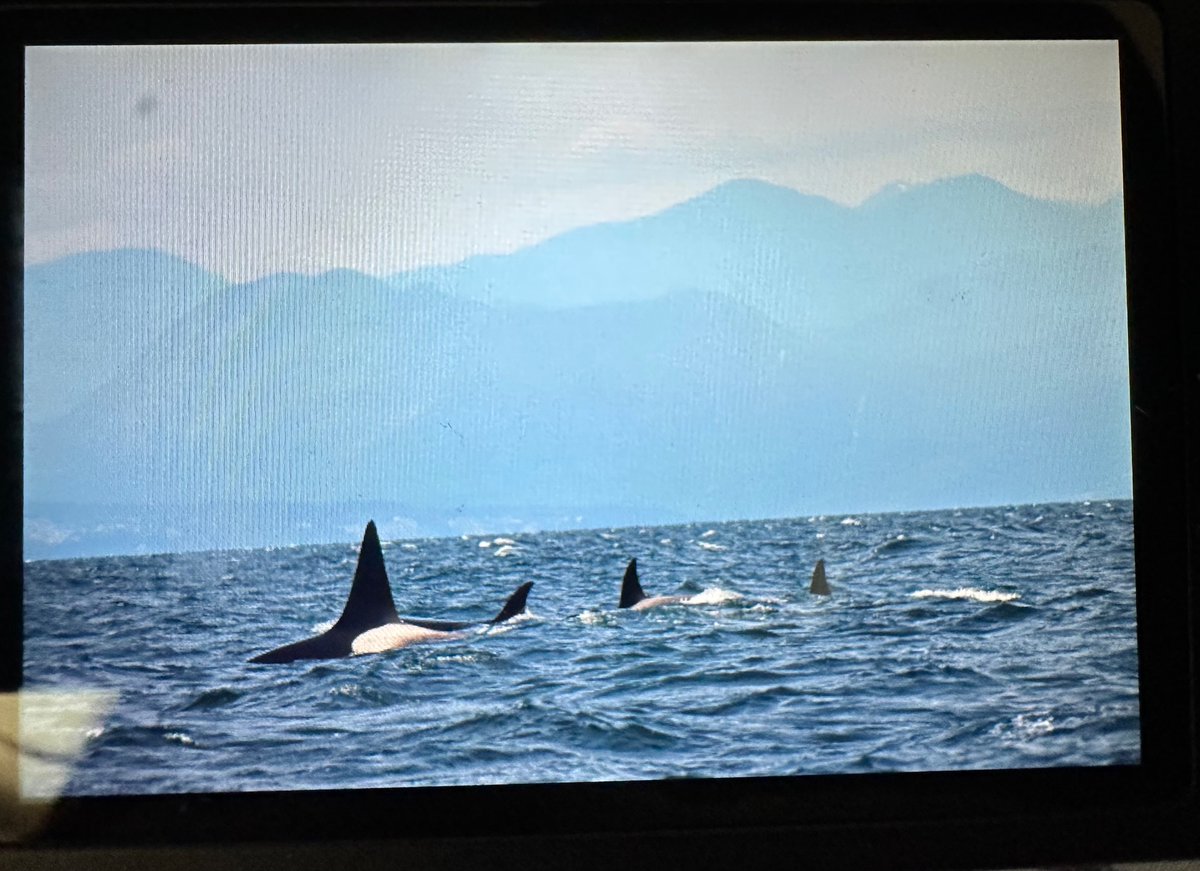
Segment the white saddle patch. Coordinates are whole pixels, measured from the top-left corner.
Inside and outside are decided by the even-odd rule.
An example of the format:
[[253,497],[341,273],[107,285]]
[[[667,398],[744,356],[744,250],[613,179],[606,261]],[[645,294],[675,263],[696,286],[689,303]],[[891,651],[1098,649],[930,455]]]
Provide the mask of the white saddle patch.
[[378,653],[403,647],[412,644],[426,641],[458,637],[457,633],[439,631],[404,623],[391,623],[371,629],[355,637],[351,645],[351,655]]
[[643,610],[664,605],[686,603],[688,598],[683,596],[657,596],[643,599],[632,606],[632,610]]

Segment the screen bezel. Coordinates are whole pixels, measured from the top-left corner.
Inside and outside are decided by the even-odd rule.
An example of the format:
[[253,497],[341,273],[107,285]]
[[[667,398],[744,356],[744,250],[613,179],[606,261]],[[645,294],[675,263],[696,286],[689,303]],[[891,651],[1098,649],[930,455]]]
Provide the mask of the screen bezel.
[[[1188,423],[1184,408],[1183,330],[1188,312],[1173,273],[1161,27],[1155,12],[1137,3],[891,3],[761,4],[406,4],[338,7],[270,6],[212,9],[201,6],[52,8],[12,13],[3,46],[3,106],[6,118],[21,118],[24,45],[201,42],[358,42],[715,39],[963,39],[1100,38],[1120,41],[1134,486],[1142,763],[1134,766],[570,784],[73,798],[59,800],[41,841],[58,844],[147,844],[386,838],[482,845],[498,839],[540,839],[545,844],[593,839],[596,859],[640,841],[650,855],[665,847],[709,861],[740,843],[776,843],[781,849],[807,834],[821,834],[826,863],[841,864],[890,856],[900,865],[1014,864],[1142,854],[1171,828],[1167,821],[1195,806],[1194,686],[1191,681],[1193,609],[1189,593]],[[21,187],[23,134],[18,123],[1,133],[5,194],[5,325],[9,335],[4,405],[7,414],[3,553],[6,563],[0,677],[6,690],[19,688],[21,672]],[[945,837],[946,827],[968,826],[972,838]]]

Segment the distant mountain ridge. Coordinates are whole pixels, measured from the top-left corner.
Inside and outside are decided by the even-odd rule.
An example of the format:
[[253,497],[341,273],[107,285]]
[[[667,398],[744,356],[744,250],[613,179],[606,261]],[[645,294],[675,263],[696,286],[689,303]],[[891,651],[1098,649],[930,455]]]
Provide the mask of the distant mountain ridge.
[[1130,485],[1121,202],[1082,206],[1036,200],[978,175],[880,192],[855,208],[762,182],[737,179],[643,219],[578,228],[519,251],[378,278],[342,268],[317,275],[279,274],[236,285],[159,251],[93,252],[25,269],[25,480],[27,557],[343,540],[366,515],[391,516],[396,533],[432,535],[553,525],[733,518],[1128,495]]

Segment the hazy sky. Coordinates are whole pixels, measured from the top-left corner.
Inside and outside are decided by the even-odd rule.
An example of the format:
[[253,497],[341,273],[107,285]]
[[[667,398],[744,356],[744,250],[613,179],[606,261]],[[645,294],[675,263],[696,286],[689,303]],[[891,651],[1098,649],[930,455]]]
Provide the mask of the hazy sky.
[[238,281],[278,271],[314,272],[341,266],[382,274],[477,253],[510,251],[571,227],[651,213],[733,177],[757,177],[853,205],[885,184],[981,171],[1026,194],[1096,202],[1121,191],[1117,43],[1090,42],[389,45],[369,46],[44,47],[27,49],[25,258],[28,265],[78,251],[132,246],[162,248]]

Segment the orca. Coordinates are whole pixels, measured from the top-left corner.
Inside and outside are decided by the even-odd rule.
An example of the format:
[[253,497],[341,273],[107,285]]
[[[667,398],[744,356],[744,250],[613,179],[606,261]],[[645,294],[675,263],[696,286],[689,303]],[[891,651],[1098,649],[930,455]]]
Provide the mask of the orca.
[[340,618],[330,629],[319,635],[283,646],[251,658],[250,663],[284,663],[300,660],[343,658],[395,649],[419,642],[456,637],[455,633],[470,626],[503,622],[524,611],[528,594],[534,582],[526,582],[517,589],[494,619],[474,622],[444,621],[400,618],[396,611],[375,524],[371,520],[366,527],[350,592]]
[[663,605],[684,603],[691,597],[685,596],[647,596],[640,585],[635,558],[630,560],[624,575],[620,596],[619,607],[623,609],[642,610]]
[[826,580],[825,565],[823,559],[818,559],[812,574],[811,582],[809,592],[814,595],[829,596],[832,592]]

